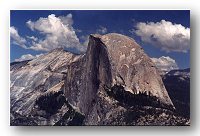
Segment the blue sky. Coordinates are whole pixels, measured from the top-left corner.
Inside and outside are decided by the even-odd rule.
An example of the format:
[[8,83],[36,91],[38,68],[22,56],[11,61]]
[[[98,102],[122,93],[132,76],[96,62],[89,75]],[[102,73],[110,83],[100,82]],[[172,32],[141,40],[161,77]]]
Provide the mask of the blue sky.
[[[66,50],[69,50],[73,52],[78,52],[80,47],[87,41],[87,36],[92,33],[97,33],[104,34],[114,32],[126,35],[131,37],[135,39],[137,43],[141,45],[144,50],[150,57],[155,58],[159,58],[163,56],[168,57],[173,60],[175,60],[179,68],[186,68],[190,67],[190,53],[189,55],[190,40],[188,35],[188,31],[190,31],[190,11],[171,10],[165,11],[167,10],[125,10],[127,11],[119,10],[105,10],[101,11],[87,10],[40,10],[15,10],[10,12],[10,25],[12,29],[11,34],[11,43],[10,47],[11,61],[12,62],[21,57],[22,55],[29,54],[34,56],[43,53],[47,52],[51,49],[55,48],[57,44],[53,45],[48,45],[52,47],[47,47],[47,43],[52,41],[48,41],[53,37],[59,36],[58,41],[53,41],[52,43],[58,43],[58,47],[62,43]],[[45,22],[49,20],[48,16],[54,14],[51,18],[55,19],[59,18],[64,25],[66,25],[66,31],[58,30],[58,32],[49,32],[48,27]],[[59,32],[66,34],[68,39],[62,40],[63,38]],[[72,45],[64,45],[63,43],[67,41],[69,38],[71,40],[68,44]],[[165,32],[170,29],[172,33]],[[165,30],[161,30],[164,28],[161,26],[165,26]],[[165,33],[168,38],[164,39],[165,37]],[[18,44],[24,44],[23,47]],[[36,40],[32,40],[34,36]],[[56,27],[57,30],[61,27]],[[61,17],[65,17],[62,20]],[[43,49],[39,48],[37,47],[42,47]]]

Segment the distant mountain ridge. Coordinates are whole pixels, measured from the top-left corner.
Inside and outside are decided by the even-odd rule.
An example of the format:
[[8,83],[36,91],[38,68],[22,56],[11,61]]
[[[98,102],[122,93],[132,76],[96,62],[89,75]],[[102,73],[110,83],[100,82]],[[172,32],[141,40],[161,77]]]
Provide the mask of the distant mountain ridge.
[[172,70],[165,74],[168,76],[172,76],[170,75],[177,76],[190,77],[190,68],[185,68],[187,69],[182,69]]
[[167,74],[163,76],[163,81],[168,92],[170,97],[172,100],[178,112],[184,116],[189,117],[190,117],[190,68],[185,69],[173,70],[172,70],[167,73]]

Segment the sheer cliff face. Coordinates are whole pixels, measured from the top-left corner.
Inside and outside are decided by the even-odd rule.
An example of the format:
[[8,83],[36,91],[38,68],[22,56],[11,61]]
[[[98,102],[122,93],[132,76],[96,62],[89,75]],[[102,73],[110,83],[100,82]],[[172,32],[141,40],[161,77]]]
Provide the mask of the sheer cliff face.
[[[173,106],[160,76],[157,71],[154,64],[148,56],[144,52],[142,48],[132,39],[128,37],[118,34],[108,34],[103,36],[99,35],[92,35],[91,34],[87,51],[83,58],[82,58],[72,66],[73,68],[67,72],[71,74],[67,76],[66,81],[65,93],[70,103],[76,107],[82,113],[88,117],[87,124],[93,124],[98,122],[98,120],[101,125],[101,120],[105,120],[105,116],[109,113],[111,116],[110,110],[115,111],[124,110],[123,107],[116,106],[116,101],[111,99],[106,90],[111,90],[116,85],[124,87],[124,91],[130,92],[128,93],[134,95],[144,94],[155,97],[164,105]],[[68,83],[73,85],[69,87]],[[77,70],[77,73],[72,73]]]
[[89,44],[87,52],[85,56],[85,67],[84,65],[85,70],[84,74],[86,79],[85,85],[89,87],[89,88],[86,87],[87,90],[91,90],[90,94],[97,93],[98,88],[105,85],[111,88],[113,85],[118,84],[124,86],[126,91],[128,91],[134,94],[145,93],[149,95],[156,96],[159,100],[168,105],[172,105],[171,101],[163,84],[162,80],[157,71],[154,64],[144,52],[142,48],[132,39],[128,37],[118,34],[108,34],[103,36],[97,35],[91,35]]
[[[60,49],[56,49],[49,53],[27,62],[11,65],[11,94],[11,112],[15,112],[26,117],[29,116],[39,125],[53,125],[61,123],[72,111],[72,109],[84,116],[83,125],[109,125],[114,120],[127,110],[127,106],[132,106],[137,103],[147,106],[151,103],[155,106],[161,105],[174,107],[172,103],[154,64],[148,56],[144,52],[140,46],[131,38],[118,34],[111,33],[106,35],[91,35],[89,41],[87,52],[83,55],[75,55]],[[53,97],[57,105],[52,108],[51,105]],[[47,106],[42,105],[42,103],[47,104]],[[58,109],[56,110],[48,110],[50,109]],[[64,124],[67,125],[66,120]],[[73,117],[75,118],[75,113]]]

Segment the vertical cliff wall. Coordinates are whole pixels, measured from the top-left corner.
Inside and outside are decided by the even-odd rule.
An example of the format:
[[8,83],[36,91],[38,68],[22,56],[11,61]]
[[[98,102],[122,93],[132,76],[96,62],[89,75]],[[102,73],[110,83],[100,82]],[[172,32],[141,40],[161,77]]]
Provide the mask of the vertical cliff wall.
[[[76,107],[77,110],[86,115],[87,124],[94,124],[101,121],[105,119],[106,114],[111,110],[115,110],[119,112],[118,108],[122,110],[123,108],[115,105],[118,102],[109,96],[109,93],[116,98],[116,94],[117,93],[113,94],[113,87],[122,87],[123,89],[122,94],[117,95],[123,95],[129,97],[126,103],[134,105],[134,101],[130,100],[136,98],[131,96],[139,96],[140,98],[140,93],[153,98],[152,100],[156,101],[156,105],[164,105],[168,107],[173,107],[173,103],[171,101],[160,76],[154,64],[148,56],[144,52],[142,48],[132,39],[128,37],[118,34],[108,34],[103,36],[99,35],[91,35],[89,41],[88,48],[86,53],[81,59],[70,66],[71,68],[66,79],[65,87],[66,95],[70,103]],[[74,84],[71,86],[68,84]],[[122,98],[127,99],[122,96]],[[77,73],[74,71],[78,71]]]

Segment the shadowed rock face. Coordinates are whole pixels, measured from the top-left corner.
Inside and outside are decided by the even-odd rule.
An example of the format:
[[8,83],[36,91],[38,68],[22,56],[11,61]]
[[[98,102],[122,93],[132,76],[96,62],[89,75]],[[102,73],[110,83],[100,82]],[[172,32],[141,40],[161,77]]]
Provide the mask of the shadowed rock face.
[[[11,74],[11,106],[12,120],[15,119],[15,113],[19,114],[26,117],[30,117],[37,125],[68,125],[78,121],[82,122],[81,125],[111,125],[113,120],[121,116],[132,106],[149,106],[166,108],[174,106],[170,99],[160,76],[157,71],[154,64],[148,56],[144,52],[142,48],[131,38],[118,34],[111,33],[106,35],[91,35],[89,41],[87,52],[83,55],[75,55],[71,53],[63,51],[62,49],[57,49],[40,57],[22,64],[17,63],[12,65]],[[58,103],[59,106],[51,103],[53,102]],[[49,107],[53,105],[57,109]],[[45,102],[45,106],[41,104]],[[127,100],[122,100],[127,98]]]
[[[116,99],[111,98],[108,94],[109,91],[112,91],[112,87],[119,85],[123,87],[124,93],[129,92],[130,95],[134,95],[145,94],[147,97],[150,96],[157,99],[155,100],[162,105],[169,107],[173,107],[173,105],[164,86],[161,78],[156,69],[154,64],[148,56],[144,52],[140,46],[132,39],[128,37],[118,34],[108,34],[103,36],[99,35],[91,35],[90,38],[87,51],[85,55],[77,62],[71,66],[72,68],[68,71],[68,75],[65,81],[65,95],[68,99],[71,104],[75,106],[78,110],[86,116],[86,122],[88,125],[101,124],[103,120],[107,120],[106,116],[108,114],[112,115],[111,111],[119,112],[120,110],[124,110],[123,107],[117,106]],[[134,97],[136,100],[131,101],[133,106],[135,101],[139,98]],[[73,84],[70,87],[69,84]]]
[[165,85],[167,90],[168,90],[169,95],[173,103],[176,108],[176,112],[183,116],[188,117],[190,117],[190,68],[186,69],[173,70],[169,72],[163,76],[163,81]]

